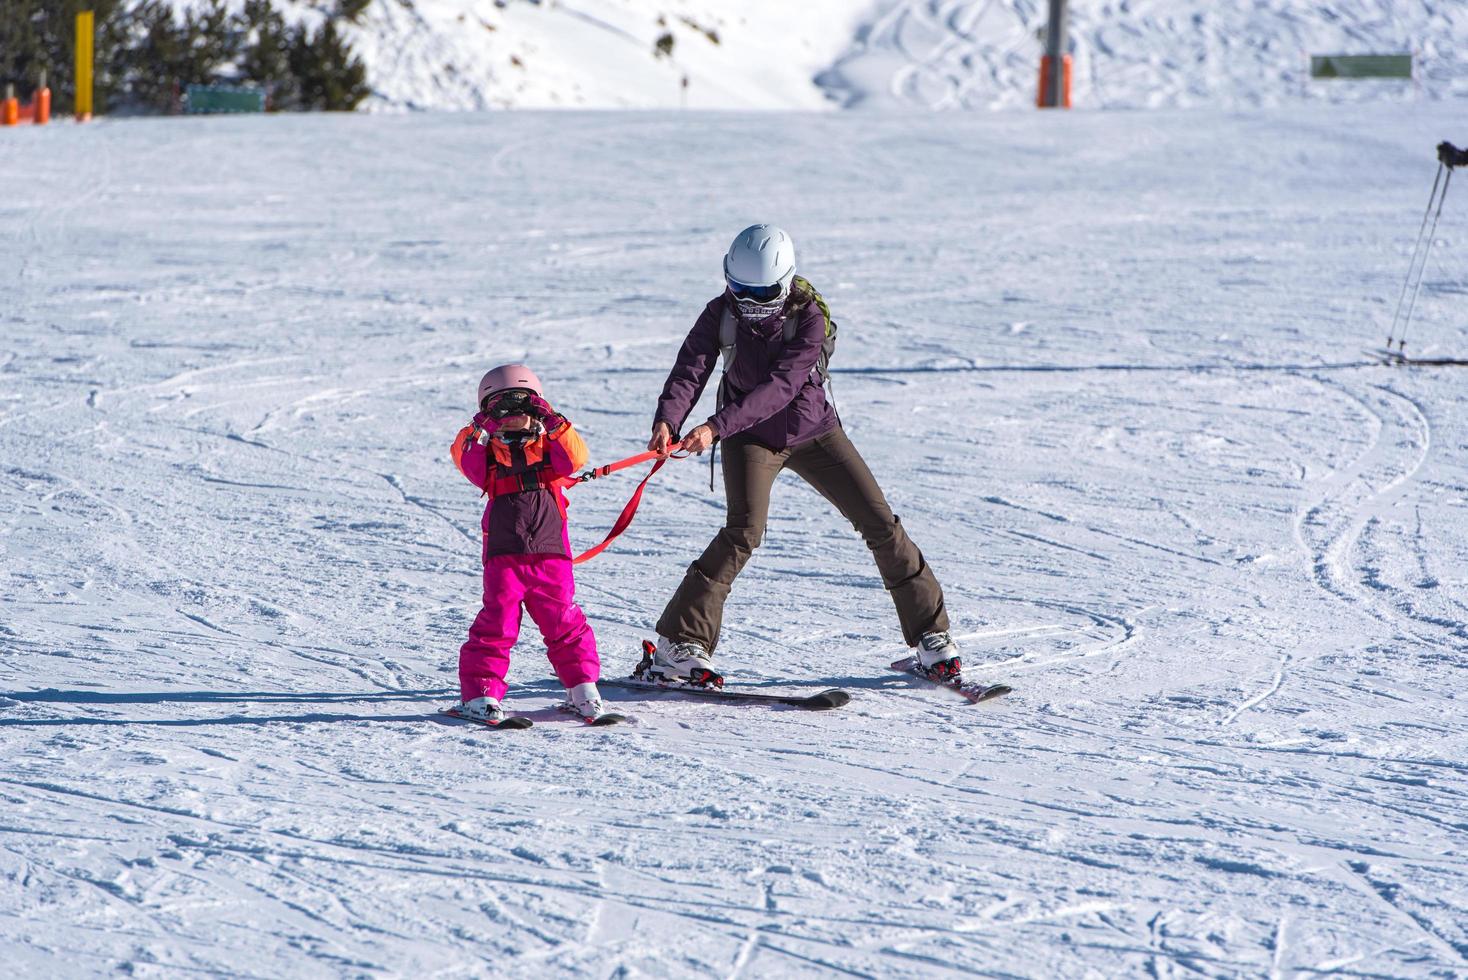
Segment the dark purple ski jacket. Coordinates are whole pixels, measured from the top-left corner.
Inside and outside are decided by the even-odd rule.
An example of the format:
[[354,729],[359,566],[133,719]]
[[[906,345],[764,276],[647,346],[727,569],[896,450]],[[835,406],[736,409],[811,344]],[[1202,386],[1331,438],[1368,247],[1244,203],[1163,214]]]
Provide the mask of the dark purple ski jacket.
[[[787,309],[783,314],[755,324],[738,319],[733,364],[725,365],[727,388],[723,407],[707,420],[721,440],[740,434],[779,451],[819,437],[839,426],[839,419],[826,398],[816,367],[825,337],[825,317],[813,299],[802,307]],[[720,365],[719,330],[726,300],[723,294],[707,304],[683,344],[660,397],[654,422],[665,422],[674,433],[681,433],[684,422]],[[799,327],[788,346],[782,337],[785,317],[799,316]]]

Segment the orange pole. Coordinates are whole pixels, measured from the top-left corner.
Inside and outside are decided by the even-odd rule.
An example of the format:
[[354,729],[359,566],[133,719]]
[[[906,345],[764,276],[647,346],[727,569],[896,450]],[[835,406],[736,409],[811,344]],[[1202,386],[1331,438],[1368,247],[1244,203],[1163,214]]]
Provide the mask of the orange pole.
[[0,125],[13,126],[19,122],[19,100],[12,96],[4,99],[0,106]]
[[43,87],[37,91],[34,99],[34,115],[33,120],[35,124],[42,125],[49,123],[51,108],[51,90],[47,87]]
[[1062,89],[1059,100],[1051,99],[1050,87],[1052,59],[1047,55],[1042,55],[1037,93],[1037,104],[1038,108],[1055,107],[1071,108],[1071,89],[1073,61],[1071,54],[1062,55]]

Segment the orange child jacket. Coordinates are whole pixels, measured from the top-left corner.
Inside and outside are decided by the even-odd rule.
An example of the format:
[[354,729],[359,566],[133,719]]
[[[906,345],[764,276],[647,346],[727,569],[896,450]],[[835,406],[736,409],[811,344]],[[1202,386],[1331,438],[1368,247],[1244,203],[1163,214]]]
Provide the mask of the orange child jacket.
[[586,465],[590,456],[583,440],[570,422],[566,421],[518,447],[488,438],[473,424],[461,428],[451,447],[451,455],[461,474],[489,496],[482,520],[485,560],[496,555],[542,555],[571,556],[566,520],[567,502],[558,478],[568,478]]

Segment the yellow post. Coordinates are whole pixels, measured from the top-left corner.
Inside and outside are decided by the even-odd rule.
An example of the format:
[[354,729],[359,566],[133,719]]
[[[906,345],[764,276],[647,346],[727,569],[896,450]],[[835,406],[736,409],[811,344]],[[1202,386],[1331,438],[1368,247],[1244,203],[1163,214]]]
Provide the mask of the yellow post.
[[94,11],[84,11],[76,14],[75,61],[75,113],[78,121],[85,121],[91,119],[93,112]]

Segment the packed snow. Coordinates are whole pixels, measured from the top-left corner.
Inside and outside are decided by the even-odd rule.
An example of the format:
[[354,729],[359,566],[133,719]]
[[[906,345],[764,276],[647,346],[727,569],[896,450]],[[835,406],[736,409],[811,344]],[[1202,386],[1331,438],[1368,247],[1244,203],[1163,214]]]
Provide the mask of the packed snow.
[[[1463,120],[1424,104],[1108,114],[464,114],[154,120],[11,130],[0,141],[4,302],[0,328],[0,943],[10,975],[451,976],[1460,975],[1468,970],[1468,718],[1461,704],[1468,645],[1468,396],[1460,370],[1378,364],[1436,165],[1430,148]],[[719,257],[735,231],[755,219],[784,223],[841,324],[834,389],[844,422],[943,582],[972,676],[1012,683],[1014,694],[976,707],[886,669],[904,651],[890,604],[855,533],[792,476],[780,479],[767,540],[734,591],[719,661],[732,683],[767,692],[851,691],[848,707],[817,713],[606,691],[636,724],[597,730],[568,720],[531,625],[513,660],[511,704],[537,727],[497,733],[435,716],[456,697],[455,654],[478,603],[478,498],[447,458],[486,367],[526,358],[604,463],[641,449],[664,374],[695,313],[719,288]],[[609,676],[629,671],[666,598],[723,515],[701,459],[667,466],[626,537],[577,576]],[[1450,195],[1408,341],[1407,352],[1468,355],[1463,209]],[[573,489],[573,542],[599,541],[636,483],[630,473]]]
[[[598,107],[815,108],[836,106],[1007,109],[1033,107],[1048,7],[1046,0],[589,0],[375,0],[349,34],[368,66],[372,108]],[[1327,102],[1428,101],[1468,96],[1468,7],[1453,0],[1336,0],[1327,4],[1285,0],[1220,3],[1210,0],[1074,0],[1069,3],[1076,106],[1112,108],[1211,106],[1229,108]],[[1412,53],[1414,81],[1311,81],[1308,69],[1310,55]]]

